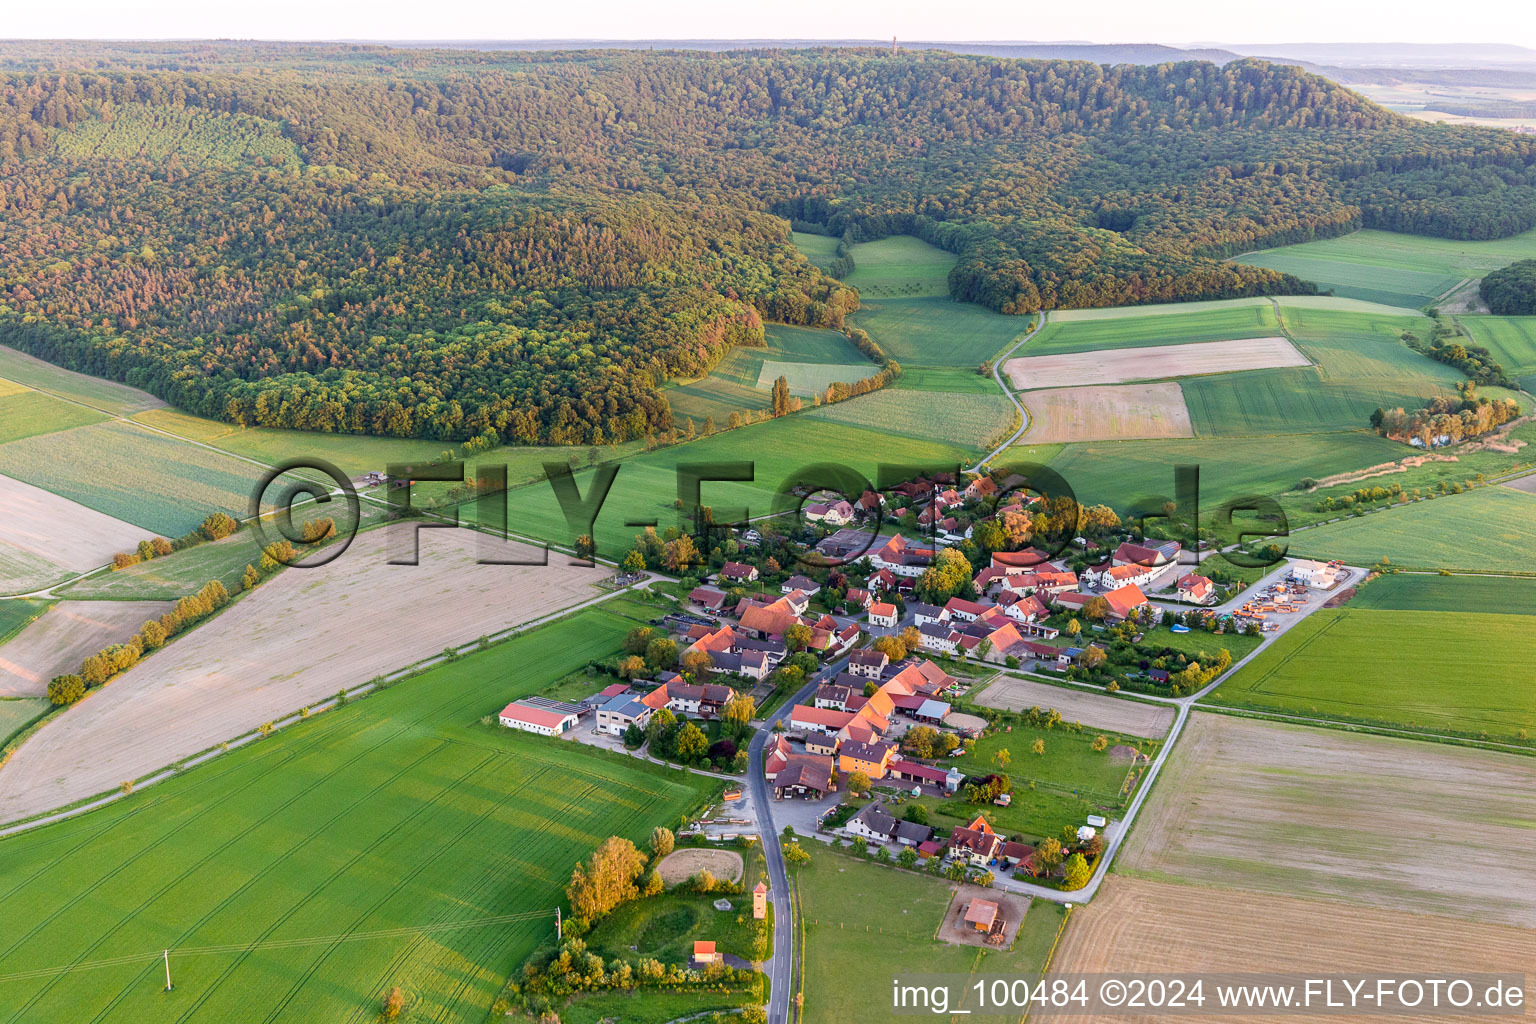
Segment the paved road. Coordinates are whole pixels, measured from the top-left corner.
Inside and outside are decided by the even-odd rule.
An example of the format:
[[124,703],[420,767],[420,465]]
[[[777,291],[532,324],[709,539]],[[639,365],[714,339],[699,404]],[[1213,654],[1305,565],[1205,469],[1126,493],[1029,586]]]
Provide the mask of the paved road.
[[1016,407],[1020,417],[1020,425],[1010,437],[970,468],[970,472],[979,472],[982,467],[1017,442],[1030,425],[1030,415],[1008,383],[1004,380],[1001,369],[1005,361],[1030,338],[1044,328],[1047,316],[1044,310],[1038,314],[1038,322],[1034,331],[1026,331],[993,363],[993,377],[1004,393]]

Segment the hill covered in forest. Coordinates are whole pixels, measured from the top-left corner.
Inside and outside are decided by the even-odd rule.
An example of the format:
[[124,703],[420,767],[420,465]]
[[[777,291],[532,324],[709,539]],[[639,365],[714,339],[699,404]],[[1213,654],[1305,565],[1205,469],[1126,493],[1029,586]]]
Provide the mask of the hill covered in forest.
[[35,44],[0,44],[0,341],[74,368],[131,382],[196,413],[262,425],[456,439],[494,430],[503,441],[613,442],[668,429],[671,413],[657,385],[704,372],[733,345],[762,343],[762,320],[840,328],[858,295],[804,260],[789,242],[789,223],[856,241],[910,232],[958,255],[951,294],[1004,312],[1304,292],[1311,286],[1276,271],[1221,262],[1236,253],[1370,226],[1460,238],[1496,238],[1536,226],[1536,144],[1507,133],[1413,123],[1303,70],[1249,60],[1132,66],[887,51],[637,52],[494,52],[273,44]]

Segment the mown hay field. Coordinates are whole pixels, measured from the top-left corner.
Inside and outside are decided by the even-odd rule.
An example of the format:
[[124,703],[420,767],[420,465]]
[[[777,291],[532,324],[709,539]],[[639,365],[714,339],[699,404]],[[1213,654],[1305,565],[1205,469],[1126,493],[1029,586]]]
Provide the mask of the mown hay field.
[[[371,1023],[390,987],[402,987],[410,1019],[479,1024],[504,981],[536,946],[554,938],[553,910],[575,863],[610,834],[642,842],[654,825],[676,823],[716,782],[579,746],[479,723],[510,701],[615,650],[631,623],[593,609],[314,718],[85,816],[0,840],[0,884],[8,924],[0,943],[0,1000],[15,1019],[135,1022],[175,1015],[186,1022],[246,1020],[253,1005],[273,1019]],[[170,948],[175,991],[165,994],[160,950]]]
[[840,332],[772,324],[766,327],[765,347],[736,347],[729,351],[705,378],[664,388],[663,393],[672,407],[676,423],[692,418],[701,430],[709,418],[714,418],[717,428],[726,428],[731,413],[756,413],[770,408],[772,383],[781,374],[787,377],[793,394],[808,396],[835,381],[851,382],[871,376],[879,370]]
[[798,231],[793,231],[791,235],[792,242],[811,263],[823,268],[827,267],[837,259],[836,253],[840,240],[830,236]]
[[1199,712],[1191,718],[1124,846],[1116,870],[1150,879],[1346,901],[1375,908],[1446,915],[1536,928],[1536,846],[1527,841],[1536,815],[1536,757]]
[[[1536,546],[1532,542],[1536,512],[1536,495],[1508,487],[1486,486],[1458,495],[1450,495],[1393,507],[1388,510],[1321,525],[1293,534],[1290,544],[1291,553],[1306,557],[1338,558],[1355,565],[1372,565],[1385,558],[1398,567],[1435,570],[1486,571],[1536,573]],[[1390,476],[1362,483],[1391,483],[1395,478]]]
[[[1052,974],[1097,973],[1170,975],[1197,972],[1278,973],[1314,976],[1342,973],[1373,973],[1438,977],[1448,971],[1508,973],[1536,960],[1536,931],[1483,921],[1470,911],[1442,917],[1382,908],[1201,885],[1183,885],[1112,874],[1092,903],[1075,907],[1052,966]],[[1251,1016],[1214,1016],[1208,1001],[1205,1014],[1100,1014],[1093,1019],[1126,1024],[1198,1024],[1202,1022],[1251,1020]],[[1331,1013],[1326,1020],[1362,1024],[1384,1019],[1380,1015]],[[1462,1021],[1465,1016],[1393,1015],[1393,1021]],[[1084,1018],[1031,1013],[1030,1019],[1067,1021]],[[1526,1003],[1536,996],[1536,981],[1527,970]],[[1524,1017],[1504,1015],[1481,1019],[1518,1020]]]
[[1301,350],[1317,364],[1327,381],[1424,379],[1441,382],[1448,388],[1465,378],[1457,370],[1412,350],[1399,337],[1405,330],[1427,339],[1429,321],[1415,316],[1393,316],[1316,306],[1287,299],[1280,299],[1283,326]]
[[1286,338],[1278,336],[1096,351],[1090,357],[1079,353],[1022,356],[1008,359],[1002,368],[1016,389],[1029,389],[1166,379],[1278,367],[1306,366],[1310,361]]
[[1018,396],[1030,414],[1030,426],[1021,439],[1024,443],[1035,443],[1193,436],[1189,413],[1179,384],[1172,382],[1144,384],[1110,385],[1047,389],[1023,392]]
[[873,429],[889,434],[918,439],[941,438],[949,442],[978,450],[1003,440],[1016,426],[1017,411],[1009,399],[995,389],[989,394],[955,394],[937,391],[902,391],[887,389],[815,409],[806,414],[811,419]]
[[140,661],[33,736],[0,769],[0,820],[18,819],[109,790],[336,693],[444,650],[554,613],[599,593],[592,584],[612,570],[571,566],[565,557],[551,557],[549,566],[480,564],[480,558],[537,558],[535,549],[466,530],[422,530],[418,565],[390,564],[390,560],[411,557],[414,523],[362,532],[342,556],[317,569],[285,568],[207,622]]
[[1530,666],[1536,663],[1536,631],[1528,615],[1497,613],[1498,605],[1472,612],[1467,604],[1446,604],[1435,610],[1400,610],[1358,606],[1352,602],[1343,608],[1319,610],[1295,626],[1209,696],[1209,702],[1303,716],[1395,725],[1413,729],[1518,740],[1536,734],[1536,688],[1530,687]]

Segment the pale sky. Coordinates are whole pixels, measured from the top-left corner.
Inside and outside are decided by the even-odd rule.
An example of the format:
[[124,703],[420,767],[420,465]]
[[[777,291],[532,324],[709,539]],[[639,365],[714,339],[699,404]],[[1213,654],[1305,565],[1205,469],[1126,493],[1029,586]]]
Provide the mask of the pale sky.
[[1018,0],[777,0],[765,3],[723,3],[718,0],[572,0],[530,3],[525,0],[460,0],[434,4],[413,0],[108,0],[11,0],[1,5],[0,38],[187,38],[501,40],[564,38],[620,39],[847,38],[950,40],[995,40],[1189,43],[1214,40],[1240,44],[1296,42],[1497,42],[1536,46],[1536,22],[1526,0],[1474,0],[1451,11],[1442,0],[1400,0],[1389,5],[1348,0],[1291,0],[1281,5],[1233,0],[1103,0],[1087,3],[1023,3]]

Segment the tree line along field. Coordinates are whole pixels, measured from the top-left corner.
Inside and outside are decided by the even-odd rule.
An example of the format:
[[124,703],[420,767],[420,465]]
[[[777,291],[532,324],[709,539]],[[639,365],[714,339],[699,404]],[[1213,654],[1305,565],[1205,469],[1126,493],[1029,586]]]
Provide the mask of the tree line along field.
[[690,417],[701,430],[707,418],[713,418],[718,428],[725,429],[731,413],[757,413],[771,407],[771,387],[776,376],[786,376],[792,393],[806,398],[835,381],[850,383],[871,376],[879,369],[839,331],[815,330],[772,324],[765,328],[766,346],[760,347],[738,345],[727,352],[706,377],[663,388],[677,425]]
[[1406,307],[1425,307],[1446,294],[1463,280],[1482,276],[1484,272],[1536,255],[1536,230],[1492,241],[1466,241],[1364,229],[1344,236],[1249,253],[1237,258],[1241,262],[1287,272],[1314,282],[1340,296]]
[[[397,984],[407,993],[412,1019],[479,1022],[505,978],[553,929],[553,912],[573,864],[611,833],[641,841],[653,825],[674,822],[714,785],[707,779],[479,723],[510,700],[613,650],[633,623],[592,609],[304,722],[91,814],[0,840],[0,880],[8,925],[0,943],[0,999],[8,1019],[138,1021],[170,1013],[185,1021],[297,1019],[372,1022],[383,994]],[[160,950],[169,947],[176,989],[164,994]]]
[[[1354,565],[1371,565],[1385,558],[1397,567],[1430,570],[1494,571],[1506,573],[1536,573],[1536,550],[1531,546],[1532,522],[1536,512],[1536,495],[1503,486],[1483,486],[1462,494],[1446,495],[1327,523],[1294,533],[1290,541],[1290,552],[1295,556],[1337,558]],[[1362,483],[1390,482],[1393,477],[1382,477]]]
[[[811,844],[811,860],[795,871],[790,882],[798,888],[805,925],[804,1020],[809,1024],[841,1024],[856,1020],[886,1019],[876,1008],[891,1006],[891,974],[915,970],[953,975],[951,988],[966,989],[965,976],[1004,975],[1037,980],[1064,924],[1065,909],[1055,902],[1032,900],[1011,948],[987,949],[944,942],[938,936],[956,887],[945,880],[871,863]],[[1018,1013],[1008,1016],[968,1013],[965,1020],[1018,1022]]]
[[[1486,604],[1455,603],[1430,610],[1350,605],[1317,611],[1289,630],[1267,650],[1227,680],[1208,698],[1211,703],[1312,717],[1397,726],[1418,730],[1523,742],[1536,730],[1536,693],[1529,685],[1530,667],[1536,657],[1536,631],[1528,614],[1503,614],[1497,601]],[[1536,589],[1535,581],[1524,584],[1527,590]]]

